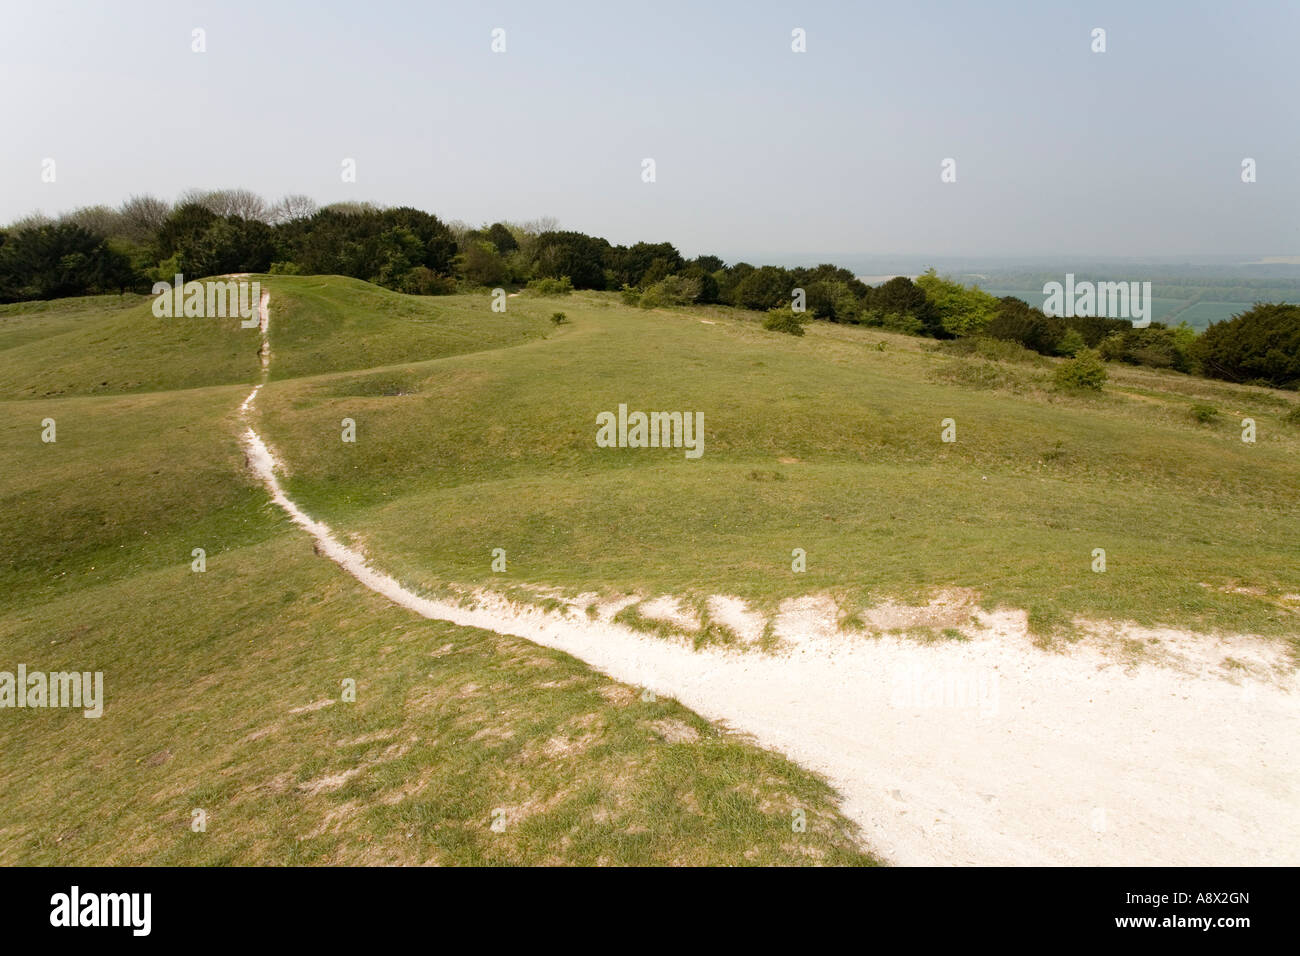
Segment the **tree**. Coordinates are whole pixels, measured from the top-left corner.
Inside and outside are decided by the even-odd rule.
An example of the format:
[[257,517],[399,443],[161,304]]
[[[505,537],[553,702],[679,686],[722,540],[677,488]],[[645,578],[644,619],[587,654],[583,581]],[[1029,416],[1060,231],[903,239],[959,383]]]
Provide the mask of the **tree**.
[[283,197],[268,209],[266,219],[270,224],[277,225],[309,218],[316,213],[318,207],[314,200],[305,195],[297,194],[291,194]]
[[952,337],[943,327],[936,310],[923,289],[906,277],[898,275],[879,286],[869,289],[864,299],[864,312],[863,321],[870,324],[942,338]]
[[191,189],[181,196],[180,204],[196,204],[205,207],[215,215],[221,217],[235,216],[246,219],[268,220],[269,209],[262,197],[246,189],[198,190]]
[[734,305],[753,310],[766,310],[783,306],[788,307],[792,304],[793,291],[797,284],[791,274],[783,268],[772,266],[763,266],[748,273],[735,287],[732,293]]
[[508,273],[506,263],[490,241],[483,240],[468,243],[458,258],[459,272],[471,284],[480,286],[497,284],[506,280]]
[[65,222],[7,233],[0,249],[0,300],[5,302],[119,292],[133,286],[139,279],[126,256],[111,247],[106,239],[94,235],[74,222]]
[[266,272],[273,260],[275,249],[271,228],[259,220],[251,220],[233,216],[214,220],[201,236],[181,253],[182,272],[194,277],[242,272]]
[[155,242],[158,259],[163,259],[179,254],[183,257],[191,252],[194,245],[218,217],[207,207],[198,203],[189,202],[178,206],[170,212],[157,231]]
[[1225,321],[1211,324],[1197,339],[1191,352],[1207,376],[1238,382],[1257,382],[1284,388],[1300,387],[1300,305],[1282,303],[1270,304],[1258,303],[1249,310]]
[[512,232],[504,223],[498,222],[492,224],[486,231],[486,239],[492,243],[498,253],[504,255],[519,248],[519,244]]
[[132,195],[119,207],[122,236],[128,240],[143,245],[152,243],[171,211],[171,205],[165,201],[149,195]]
[[603,289],[605,285],[604,259],[609,246],[606,240],[571,231],[560,232],[547,232],[537,236],[536,255],[536,272],[539,277],[559,278],[567,275],[576,289]]
[[971,335],[982,331],[997,313],[998,299],[976,287],[968,287],[954,281],[937,276],[935,268],[931,267],[916,280],[936,309],[941,324],[946,332],[953,336]]
[[98,205],[79,208],[60,217],[60,221],[74,223],[99,238],[109,238],[121,234],[122,221],[120,212],[105,205]]
[[[1064,325],[1058,320],[1029,305],[1019,298],[1008,296],[998,300],[997,310],[985,329],[988,335],[995,338],[1017,342],[1025,347],[1044,355],[1056,354],[1066,331]],[[1079,339],[1078,344],[1073,347],[1075,351],[1085,344],[1077,331],[1073,334]]]

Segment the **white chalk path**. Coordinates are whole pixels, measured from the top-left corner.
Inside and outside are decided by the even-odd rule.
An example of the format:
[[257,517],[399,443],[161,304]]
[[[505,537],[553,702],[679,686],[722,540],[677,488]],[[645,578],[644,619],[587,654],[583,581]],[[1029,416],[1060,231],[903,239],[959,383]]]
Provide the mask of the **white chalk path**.
[[[1124,665],[1102,647],[1082,646],[1060,654],[1034,648],[1014,614],[982,615],[986,628],[971,642],[923,644],[894,637],[861,638],[834,633],[833,621],[793,618],[784,623],[795,650],[781,655],[715,650],[699,651],[611,623],[513,605],[498,595],[482,593],[474,609],[418,596],[369,564],[286,496],[276,477],[277,461],[251,426],[244,435],[249,462],[277,504],[315,539],[319,550],[367,587],[424,617],[511,634],[573,655],[615,679],[675,698],[702,715],[737,729],[826,777],[842,793],[844,813],[861,825],[871,849],[896,864],[1293,865],[1300,863],[1300,683],[1272,644],[1161,632],[1163,645],[1181,653],[1181,665]],[[1254,663],[1249,675],[1230,682],[1216,670],[1226,654]],[[269,293],[261,302],[264,336],[269,322]],[[260,385],[240,407],[248,415]]]

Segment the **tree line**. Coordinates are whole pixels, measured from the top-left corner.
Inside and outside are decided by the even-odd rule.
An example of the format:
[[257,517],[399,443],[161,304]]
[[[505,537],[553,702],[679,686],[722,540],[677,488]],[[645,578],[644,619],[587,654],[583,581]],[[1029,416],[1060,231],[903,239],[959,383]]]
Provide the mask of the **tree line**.
[[773,313],[767,327],[802,334],[805,319],[870,326],[941,339],[981,335],[1015,342],[1040,354],[1072,356],[1093,348],[1106,360],[1290,388],[1300,384],[1300,305],[1262,304],[1199,335],[1184,324],[1172,329],[1158,322],[1139,330],[1123,319],[1049,316],[1015,296],[998,298],[928,271],[914,280],[900,276],[870,287],[847,269],[830,264],[799,268],[726,262],[712,254],[686,259],[670,242],[639,242],[627,247],[576,231],[558,229],[554,219],[469,227],[414,208],[343,202],[320,208],[308,197],[293,194],[271,204],[248,190],[188,191],[175,204],[150,196],[133,196],[118,207],[88,206],[54,219],[34,215],[0,230],[0,302],[128,292],[148,293],[153,282],[239,272],[346,275],[410,294],[445,294],[487,287],[528,285],[551,291],[582,289],[618,291],[625,302],[647,308],[712,303]]

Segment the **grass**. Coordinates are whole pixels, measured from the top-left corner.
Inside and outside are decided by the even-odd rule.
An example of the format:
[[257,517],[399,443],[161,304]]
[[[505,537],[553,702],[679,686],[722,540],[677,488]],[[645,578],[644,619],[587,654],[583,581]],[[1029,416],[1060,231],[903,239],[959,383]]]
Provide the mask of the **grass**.
[[[364,535],[379,563],[412,585],[434,588],[448,582],[495,586],[488,556],[498,546],[511,554],[508,579],[570,591],[737,594],[763,607],[812,591],[915,599],[942,587],[974,588],[988,604],[1025,608],[1038,630],[1065,631],[1076,616],[1294,637],[1297,617],[1273,602],[1223,590],[1239,577],[1273,595],[1299,590],[1293,542],[1300,533],[1297,431],[1283,422],[1296,396],[1114,365],[1101,395],[1056,394],[1049,385],[1058,359],[995,361],[880,331],[813,323],[802,340],[765,334],[759,316],[721,309],[640,310],[622,305],[615,294],[574,293],[566,305],[570,323],[505,347],[403,364],[404,395],[381,395],[363,385],[377,373],[337,373],[272,383],[260,400],[263,432],[290,466],[290,495],[333,525]],[[595,446],[595,415],[625,402],[632,408],[704,411],[706,455],[688,462],[680,449],[604,449]],[[1231,421],[1250,415],[1259,423],[1256,444],[1242,443],[1238,429],[1200,426],[1187,409],[1212,400]],[[446,313],[496,323],[486,295],[438,299]],[[548,306],[525,298],[510,300],[510,318],[545,329]],[[346,416],[358,421],[358,443],[338,442],[338,422]],[[790,574],[790,550],[807,549],[808,573]],[[940,442],[940,421],[957,421],[957,443]],[[1107,573],[1091,572],[1092,549],[1107,550]]]
[[[841,599],[844,629],[864,628],[864,609],[886,598],[917,599],[945,587],[974,588],[985,603],[1025,608],[1037,632],[1067,631],[1075,616],[1267,634],[1296,641],[1300,494],[1296,395],[1114,365],[1103,393],[1083,398],[1050,389],[1055,360],[948,347],[874,330],[811,323],[802,339],[763,332],[760,316],[718,308],[637,310],[604,293],[566,296],[564,325],[549,322],[554,303],[522,295],[494,314],[487,294],[415,299],[342,278],[264,277],[272,296],[272,380],[258,398],[258,428],[286,462],[289,494],[421,593],[453,595],[478,584],[557,608],[560,594],[671,594],[688,600],[702,623],[695,643],[735,644],[737,637],[708,614],[708,594],[735,594],[768,611],[784,598],[825,591]],[[8,668],[103,670],[108,703],[99,721],[56,710],[4,711],[0,724],[0,863],[869,863],[828,787],[815,776],[710,725],[678,705],[603,678],[572,658],[512,638],[425,620],[388,604],[318,557],[244,469],[236,409],[260,374],[256,336],[231,321],[153,319],[145,299],[111,297],[0,309],[0,450],[0,636]],[[691,462],[680,449],[597,449],[594,416],[625,401],[632,409],[705,412],[705,457]],[[620,617],[628,625],[683,639],[631,605]],[[959,641],[956,628],[921,628],[916,640]],[[1257,421],[1256,444],[1239,440],[1242,417]],[[807,550],[807,573],[791,573],[791,549]],[[342,418],[357,421],[357,442],[340,442]],[[56,419],[58,442],[40,442],[43,419]],[[942,419],[956,420],[958,441],[940,442]],[[491,571],[493,548],[507,550],[508,572]],[[207,551],[207,571],[189,570],[194,547]],[[1090,571],[1096,547],[1107,550],[1107,573]],[[189,828],[196,808],[207,811],[206,833]],[[792,832],[793,810],[807,813],[807,833]],[[356,681],[356,702],[339,699],[343,680]],[[1214,406],[1222,415],[1201,424],[1196,406]],[[759,648],[777,643],[770,615]]]
[[[420,618],[386,602],[313,553],[310,540],[286,520],[244,468],[236,410],[256,378],[256,346],[236,363],[223,364],[232,332],[201,319],[182,329],[152,320],[145,303],[78,301],[47,309],[7,310],[2,320],[6,399],[0,403],[0,443],[7,465],[0,477],[0,669],[102,671],[107,702],[97,721],[70,710],[0,710],[0,864],[437,864],[871,864],[828,786],[816,776],[711,725],[676,703],[606,679],[571,657],[512,638]],[[276,279],[272,302],[297,298],[297,326],[278,326],[275,361],[312,371],[350,369],[355,361],[392,361],[399,367],[335,382],[338,401],[412,401],[426,393],[427,370],[409,378],[400,366],[415,353],[454,356],[473,346],[471,310],[445,318],[436,303],[420,300],[414,317],[405,298],[334,279],[346,335],[311,321],[311,295],[327,296],[331,281]],[[544,334],[521,316],[484,333],[483,343],[525,343]],[[419,340],[350,351],[347,337],[371,323],[387,335]],[[57,442],[41,443],[41,420],[57,420]],[[359,303],[393,302],[379,317],[348,305]],[[207,571],[190,570],[195,546],[207,551]],[[807,832],[793,832],[793,811],[806,813]],[[356,682],[355,702],[341,699],[344,680]],[[206,830],[192,830],[193,811],[206,813]],[[108,345],[129,336],[126,351]]]

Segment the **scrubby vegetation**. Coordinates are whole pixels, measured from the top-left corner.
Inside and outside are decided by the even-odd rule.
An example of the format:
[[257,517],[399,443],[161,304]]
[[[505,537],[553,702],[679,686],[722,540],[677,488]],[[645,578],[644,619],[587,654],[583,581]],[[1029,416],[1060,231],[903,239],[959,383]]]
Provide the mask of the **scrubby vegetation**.
[[[364,203],[340,203],[320,209],[306,196],[289,196],[272,205],[244,189],[186,193],[175,206],[150,196],[132,197],[115,210],[101,205],[76,210],[55,221],[34,215],[0,231],[0,302],[129,292],[148,293],[153,282],[237,272],[307,275],[338,274],[410,294],[435,295],[509,286],[542,296],[567,296],[575,290],[618,290],[624,303],[652,309],[718,304],[769,313],[764,327],[800,336],[807,320],[860,325],[945,340],[974,338],[1011,342],[1040,355],[1070,358],[1089,348],[1103,361],[1289,388],[1300,384],[1300,305],[1261,304],[1197,336],[1189,325],[1136,327],[1126,319],[1050,316],[1013,295],[1000,298],[929,270],[914,281],[900,276],[873,287],[835,264],[795,268],[725,262],[714,254],[685,258],[670,242],[638,242],[626,247],[576,231],[557,229],[553,220],[468,227],[410,207],[384,208]],[[1100,365],[1095,355],[1061,373],[1067,379],[1085,367],[1092,382]],[[800,300],[807,310],[796,318],[791,307]]]
[[1068,390],[1101,391],[1107,379],[1106,369],[1096,350],[1083,348],[1073,357],[1058,367],[1054,376],[1054,383],[1058,389]]

